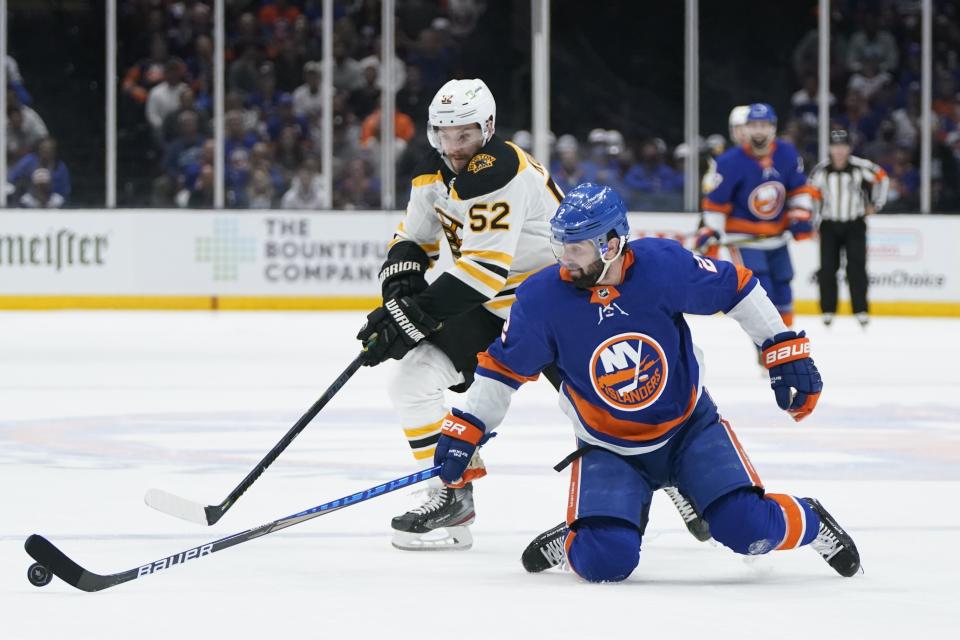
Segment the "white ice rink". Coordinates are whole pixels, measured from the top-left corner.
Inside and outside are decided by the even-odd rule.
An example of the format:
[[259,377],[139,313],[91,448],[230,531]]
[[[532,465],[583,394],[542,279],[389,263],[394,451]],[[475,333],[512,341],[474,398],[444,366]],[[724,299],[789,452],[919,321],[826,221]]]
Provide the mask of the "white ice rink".
[[521,389],[499,437],[484,449],[490,475],[478,484],[475,547],[468,552],[408,553],[390,547],[389,519],[414,503],[408,492],[390,494],[140,580],[88,595],[56,579],[42,590],[27,583],[24,541],[30,533],[42,533],[85,567],[99,573],[116,573],[369,487],[412,470],[412,460],[384,393],[388,367],[361,370],[219,524],[205,529],[152,511],[143,504],[144,491],[154,486],[206,503],[219,502],[355,356],[360,313],[3,313],[0,324],[0,639],[251,638],[499,639],[520,638],[711,638],[956,638],[960,621],[960,321],[877,318],[865,333],[847,316],[826,331],[815,318],[801,318],[826,385],[817,412],[799,426],[778,410],[746,337],[729,318],[693,319],[694,338],[707,354],[707,384],[771,491],[817,496],[853,535],[861,551],[865,574],[841,579],[810,549],[776,553],[750,561],[690,536],[664,494],[657,495],[637,572],[623,585],[589,585],[562,571],[528,576],[518,558],[531,537],[563,519],[567,478],[550,467],[571,450],[572,434],[545,380]]

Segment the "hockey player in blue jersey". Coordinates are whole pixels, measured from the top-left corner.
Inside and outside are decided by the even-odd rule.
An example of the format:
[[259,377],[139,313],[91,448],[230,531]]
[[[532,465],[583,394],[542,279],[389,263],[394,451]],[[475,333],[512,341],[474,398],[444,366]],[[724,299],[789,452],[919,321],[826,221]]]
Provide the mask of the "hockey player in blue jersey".
[[801,158],[792,144],[776,137],[776,114],[770,105],[762,103],[750,104],[746,125],[747,144],[731,148],[719,157],[703,203],[703,225],[698,231],[694,246],[698,252],[707,253],[718,245],[727,245],[732,261],[751,269],[780,313],[786,325],[791,327],[793,319],[793,301],[791,287],[793,271],[787,246],[787,233],[797,240],[810,239],[813,234],[812,214],[815,192],[807,183]]
[[524,567],[536,572],[565,561],[581,577],[592,582],[623,581],[637,566],[652,491],[671,484],[679,488],[705,516],[714,538],[737,553],[753,555],[810,545],[841,575],[852,576],[859,570],[859,556],[853,541],[816,500],[766,492],[757,472],[703,385],[703,366],[683,314],[728,314],[760,346],[778,405],[799,422],[814,410],[823,386],[803,333],[790,332],[748,268],[695,255],[670,239],[647,238],[627,243],[629,232],[624,204],[613,189],[588,183],[570,190],[550,222],[559,265],[545,268],[521,285],[503,332],[480,357],[475,380],[461,409],[452,409],[443,422],[435,456],[443,482],[457,482],[476,448],[502,423],[515,390],[555,362],[562,377],[560,407],[572,422],[580,448],[564,462],[573,464],[566,521],[539,536],[524,553]]

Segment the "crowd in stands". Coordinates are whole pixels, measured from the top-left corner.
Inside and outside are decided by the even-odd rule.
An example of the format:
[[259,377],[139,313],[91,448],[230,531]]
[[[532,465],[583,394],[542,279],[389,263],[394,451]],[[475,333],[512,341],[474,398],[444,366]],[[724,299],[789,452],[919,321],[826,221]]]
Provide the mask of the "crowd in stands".
[[[831,3],[831,126],[849,130],[854,153],[882,165],[890,176],[891,184],[886,211],[916,211],[919,207],[921,110],[920,106],[921,56],[920,3],[897,0],[866,2],[852,0]],[[933,32],[932,177],[931,190],[933,210],[960,211],[960,31],[960,16],[956,2],[935,1]],[[793,69],[799,88],[791,98],[789,111],[781,127],[805,157],[808,167],[816,161],[818,84],[817,79],[818,32],[814,26],[793,51]]]
[[34,208],[61,208],[68,203],[71,190],[71,181],[69,171],[58,155],[56,140],[51,136],[43,119],[31,106],[33,99],[25,85],[16,60],[8,55],[6,62],[7,81],[6,96],[6,149],[7,175],[4,183],[3,202],[9,207]]
[[[321,166],[322,3],[318,0],[230,0],[226,2],[225,201],[230,208],[317,208],[325,199],[323,173],[332,172],[334,208],[363,209],[380,207],[380,4],[369,0],[339,0],[334,3],[334,166]],[[121,166],[130,179],[128,205],[212,207],[214,189],[212,0],[135,0],[120,3],[121,130]],[[850,130],[855,153],[880,163],[892,177],[888,211],[915,211],[919,207],[920,97],[920,3],[903,0],[836,0],[832,5],[831,125]],[[445,80],[463,74],[471,54],[462,47],[487,9],[482,1],[410,1],[398,3],[395,120],[398,206],[405,202],[408,181],[419,158],[430,151],[424,132],[428,103]],[[600,128],[586,128],[552,138],[552,172],[564,190],[589,179],[618,187],[632,209],[682,210],[685,157],[698,153],[701,167],[731,144],[723,134],[709,135],[693,150],[684,143]],[[34,109],[14,60],[8,59],[7,202],[9,206],[62,206],[69,203],[71,178],[41,117]],[[960,211],[960,19],[955,2],[934,1],[933,209]],[[792,70],[797,89],[793,96],[754,96],[772,103],[780,113],[779,134],[797,145],[809,169],[817,160],[817,28],[811,18],[812,27],[793,49]],[[530,134],[501,119],[497,133],[529,150],[532,145]]]

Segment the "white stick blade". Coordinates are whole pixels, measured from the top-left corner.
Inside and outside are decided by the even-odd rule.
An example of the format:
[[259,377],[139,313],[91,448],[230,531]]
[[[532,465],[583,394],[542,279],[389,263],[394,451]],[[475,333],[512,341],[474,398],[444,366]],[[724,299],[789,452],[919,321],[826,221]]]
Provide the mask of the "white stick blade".
[[159,489],[149,489],[145,495],[145,503],[152,508],[172,516],[188,521],[207,526],[209,525],[204,506]]

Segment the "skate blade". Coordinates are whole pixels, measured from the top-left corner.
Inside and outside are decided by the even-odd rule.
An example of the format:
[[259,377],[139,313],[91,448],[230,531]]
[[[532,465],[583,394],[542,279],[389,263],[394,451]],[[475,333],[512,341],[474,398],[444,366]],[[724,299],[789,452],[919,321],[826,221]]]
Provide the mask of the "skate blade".
[[422,534],[395,531],[391,544],[398,549],[408,551],[440,551],[467,550],[472,547],[473,539],[468,526],[453,526],[438,529]]

